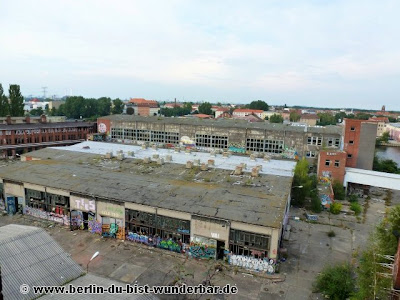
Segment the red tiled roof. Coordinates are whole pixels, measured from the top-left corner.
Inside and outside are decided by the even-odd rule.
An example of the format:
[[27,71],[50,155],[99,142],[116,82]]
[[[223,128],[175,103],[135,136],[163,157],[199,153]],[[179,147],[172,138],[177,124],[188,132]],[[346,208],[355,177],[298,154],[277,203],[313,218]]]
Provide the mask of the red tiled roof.
[[158,107],[157,101],[153,100],[147,100],[143,98],[131,98],[129,102],[141,107]]
[[211,115],[203,114],[195,114],[192,116],[200,118],[211,118],[212,116]]
[[247,109],[236,109],[235,108],[234,113],[237,112],[241,112],[256,113],[262,113],[263,111],[263,110]]
[[300,119],[319,119],[318,115],[314,114],[303,114]]
[[388,123],[389,121],[388,117],[372,117],[367,120],[370,121],[383,122]]

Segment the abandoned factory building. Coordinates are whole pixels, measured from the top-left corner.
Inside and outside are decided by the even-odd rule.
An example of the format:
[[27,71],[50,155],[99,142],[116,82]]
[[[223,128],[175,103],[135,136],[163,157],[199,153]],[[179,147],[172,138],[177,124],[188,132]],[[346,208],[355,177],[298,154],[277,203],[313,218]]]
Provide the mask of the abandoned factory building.
[[137,143],[149,142],[170,145],[182,144],[188,146],[195,147],[200,150],[222,149],[240,153],[253,152],[269,153],[271,156],[291,159],[301,157],[306,157],[310,163],[316,163],[319,151],[323,149],[339,150],[342,146],[342,126],[296,126],[288,124],[252,123],[240,120],[203,120],[196,118],[169,118],[122,115],[113,115],[105,117],[98,118],[98,132],[103,134],[113,141],[127,143]]
[[1,187],[4,199],[2,206],[10,213],[21,212],[25,214],[58,222],[77,230],[86,230],[105,236],[139,242],[178,252],[184,252],[193,257],[221,258],[229,252],[236,254],[258,257],[277,258],[282,235],[288,218],[290,203],[290,193],[295,162],[287,160],[277,160],[240,156],[227,156],[196,152],[186,153],[170,149],[161,149],[87,141],[73,146],[56,148],[48,148],[25,154],[19,162],[0,168]]

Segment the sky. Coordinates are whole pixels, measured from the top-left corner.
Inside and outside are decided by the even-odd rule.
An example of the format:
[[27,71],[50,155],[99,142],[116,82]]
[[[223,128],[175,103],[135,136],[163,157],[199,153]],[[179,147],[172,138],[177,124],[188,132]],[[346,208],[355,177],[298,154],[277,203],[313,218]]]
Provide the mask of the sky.
[[205,101],[228,103],[246,103],[260,99],[270,104],[279,104],[345,108],[349,107],[379,110],[383,104],[387,110],[400,110],[400,0],[284,0],[213,1],[167,0],[126,1],[114,0],[0,0],[0,82],[5,90],[13,83],[20,84],[23,95],[43,95],[42,87],[47,87],[47,95],[81,95],[87,97],[106,97],[126,99],[137,97],[156,100]]

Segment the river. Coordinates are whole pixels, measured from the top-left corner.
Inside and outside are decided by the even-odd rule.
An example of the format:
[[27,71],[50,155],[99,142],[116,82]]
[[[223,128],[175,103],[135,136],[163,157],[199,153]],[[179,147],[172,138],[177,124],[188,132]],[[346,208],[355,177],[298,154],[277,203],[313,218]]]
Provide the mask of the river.
[[376,151],[378,158],[385,159],[390,159],[396,162],[400,168],[400,147],[376,147]]

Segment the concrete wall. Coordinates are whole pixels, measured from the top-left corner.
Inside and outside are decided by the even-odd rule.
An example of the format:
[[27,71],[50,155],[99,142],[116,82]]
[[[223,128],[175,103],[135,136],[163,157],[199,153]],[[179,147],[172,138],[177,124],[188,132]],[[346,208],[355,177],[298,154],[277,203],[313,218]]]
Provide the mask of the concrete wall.
[[123,224],[125,224],[125,208],[122,202],[121,205],[115,203],[100,201],[96,201],[97,207],[97,219],[100,223],[101,221],[101,216],[114,218],[118,219],[122,219]]
[[17,197],[21,197],[25,198],[25,193],[24,186],[21,184],[12,183],[8,182],[4,182],[4,194],[7,195],[12,195]]
[[229,250],[229,236],[230,228],[227,222],[224,227],[220,222],[207,221],[194,218],[192,218],[191,223],[191,236],[195,235],[209,238],[217,240],[224,241],[225,243],[225,248]]
[[96,201],[93,199],[80,196],[75,196],[71,195],[70,198],[70,210],[76,210],[88,212],[92,212],[96,213]]
[[361,169],[372,170],[374,155],[376,139],[377,129],[377,123],[361,123],[361,130],[359,142],[359,149],[362,150],[358,152],[358,157],[356,167]]

